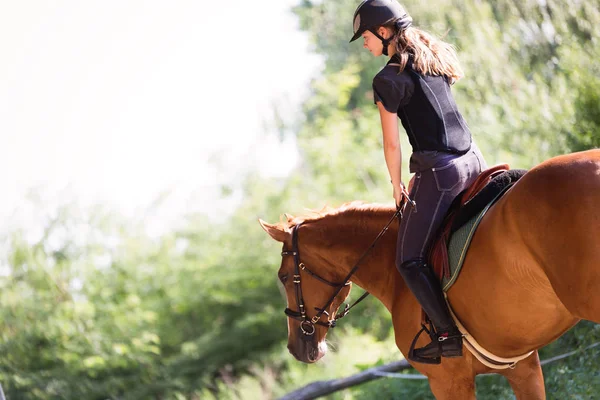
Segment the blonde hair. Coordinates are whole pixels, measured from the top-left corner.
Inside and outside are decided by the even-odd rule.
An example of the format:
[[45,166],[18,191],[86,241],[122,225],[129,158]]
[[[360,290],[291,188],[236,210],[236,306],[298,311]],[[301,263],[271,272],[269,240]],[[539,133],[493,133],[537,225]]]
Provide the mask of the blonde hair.
[[395,22],[383,25],[383,27],[392,29],[393,35],[391,45],[395,46],[395,50],[400,62],[400,72],[404,71],[410,57],[412,56],[412,68],[421,74],[426,75],[445,76],[451,85],[464,76],[463,72],[460,66],[454,46],[422,30],[412,26],[405,29],[398,29]]

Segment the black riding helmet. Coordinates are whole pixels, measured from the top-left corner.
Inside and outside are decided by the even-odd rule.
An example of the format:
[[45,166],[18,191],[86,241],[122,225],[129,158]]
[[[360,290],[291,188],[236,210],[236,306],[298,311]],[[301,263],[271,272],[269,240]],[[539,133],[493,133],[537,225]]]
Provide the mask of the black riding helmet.
[[364,32],[368,30],[381,40],[383,44],[383,54],[388,55],[387,48],[392,38],[385,39],[376,32],[376,28],[394,20],[398,28],[402,30],[408,28],[412,23],[412,18],[396,0],[363,0],[356,10],[354,14],[353,26],[354,34],[350,42],[354,41],[360,37]]

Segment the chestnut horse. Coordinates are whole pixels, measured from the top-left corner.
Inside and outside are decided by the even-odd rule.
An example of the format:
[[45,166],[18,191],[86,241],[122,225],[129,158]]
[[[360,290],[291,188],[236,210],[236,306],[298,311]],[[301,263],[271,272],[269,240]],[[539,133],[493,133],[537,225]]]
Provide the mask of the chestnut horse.
[[[449,302],[458,317],[473,337],[487,350],[501,357],[515,357],[540,348],[556,339],[582,318],[600,323],[600,221],[600,149],[552,158],[530,170],[494,205],[483,219],[471,243],[460,277],[447,293]],[[296,260],[321,279],[301,269],[301,294],[308,318],[314,317],[337,289],[323,282],[341,282],[396,210],[388,207],[352,203],[305,219],[289,217],[287,222],[273,225],[260,221],[264,229],[288,251],[292,249],[292,231],[297,225],[299,260],[284,256],[278,274],[285,287],[288,309],[298,310],[298,299],[293,278]],[[397,346],[404,355],[408,354],[410,343],[420,327],[421,308],[395,268],[397,221],[380,240],[352,276],[352,281],[378,298],[391,313]],[[475,375],[496,372],[506,377],[518,399],[545,399],[544,381],[537,351],[517,364],[514,369],[490,370],[465,350],[462,358],[443,359],[440,365],[412,364],[416,369],[428,377],[431,390],[437,399],[475,399]],[[326,350],[327,318],[333,318],[350,291],[350,286],[345,286],[320,318],[313,335],[303,335],[298,319],[288,317],[288,350],[300,361],[311,363],[321,358]],[[423,336],[417,344],[424,345],[429,339]]]

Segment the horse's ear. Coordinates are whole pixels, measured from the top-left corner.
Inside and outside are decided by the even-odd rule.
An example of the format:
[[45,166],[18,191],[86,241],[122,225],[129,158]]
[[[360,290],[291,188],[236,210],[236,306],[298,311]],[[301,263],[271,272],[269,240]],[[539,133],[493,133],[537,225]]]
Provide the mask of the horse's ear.
[[266,222],[260,219],[259,218],[259,222],[263,229],[275,240],[280,242],[284,242],[289,236],[290,230],[279,225],[273,225]]
[[288,223],[293,221],[294,217],[295,216],[285,213],[284,214],[286,218]]

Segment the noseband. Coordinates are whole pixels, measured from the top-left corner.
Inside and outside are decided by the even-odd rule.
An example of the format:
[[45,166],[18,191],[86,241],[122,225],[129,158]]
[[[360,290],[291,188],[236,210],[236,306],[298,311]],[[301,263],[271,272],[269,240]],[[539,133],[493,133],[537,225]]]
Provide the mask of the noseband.
[[[293,281],[295,285],[295,292],[299,311],[294,311],[287,307],[284,312],[289,317],[301,321],[300,328],[305,337],[311,337],[316,331],[315,325],[319,325],[334,329],[338,320],[346,316],[351,309],[370,294],[366,291],[360,298],[350,305],[346,304],[343,311],[331,319],[327,311],[326,311],[344,287],[351,284],[350,279],[358,268],[360,264],[387,230],[395,218],[403,215],[399,207],[390,220],[376,238],[371,245],[359,259],[355,265],[347,275],[343,282],[339,283],[331,282],[321,277],[308,269],[305,264],[300,261],[300,257],[298,243],[298,233],[300,224],[294,226],[292,232],[292,251],[284,250],[281,253],[282,256],[294,256],[294,270]],[[336,289],[324,306],[320,308],[315,307],[317,314],[311,318],[307,317],[301,287],[301,271],[304,271],[321,282],[333,287]],[[320,319],[324,313],[328,318],[327,322],[322,322]]]

